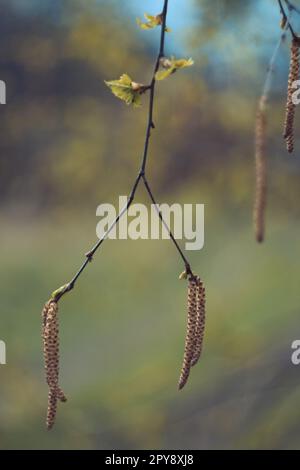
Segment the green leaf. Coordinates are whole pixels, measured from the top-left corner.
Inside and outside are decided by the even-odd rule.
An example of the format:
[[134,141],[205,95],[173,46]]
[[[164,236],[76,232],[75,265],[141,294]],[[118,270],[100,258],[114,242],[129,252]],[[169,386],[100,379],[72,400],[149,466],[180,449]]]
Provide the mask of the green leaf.
[[158,71],[155,76],[156,80],[160,81],[165,79],[169,77],[169,76],[175,72],[175,71],[174,67],[170,67],[170,68]]
[[[147,13],[144,13],[144,16],[147,21],[146,22],[142,22],[142,20],[138,18],[136,20],[139,27],[144,30],[149,30],[162,25],[163,21],[163,17],[162,14],[154,16],[151,15]],[[165,27],[165,32],[171,32],[170,28]]]
[[179,276],[179,280],[186,280],[188,275],[186,271],[186,270],[182,272]]
[[53,300],[55,301],[63,294],[69,289],[69,284],[65,284],[58,289],[54,291],[51,295],[51,300]]
[[192,66],[194,62],[191,58],[187,59],[176,59],[172,56],[171,59],[163,58],[161,61],[161,65],[163,69],[158,71],[155,76],[156,80],[163,80],[167,78],[178,70],[184,68]]
[[[143,86],[132,81],[132,80],[127,74],[123,74],[118,80],[106,81],[105,82],[115,96],[124,101],[128,105],[133,104],[134,108],[140,106],[141,102],[141,98],[140,94],[142,90]],[[132,86],[134,82],[134,87]]]
[[194,63],[193,59],[191,58],[187,59],[182,59],[174,60],[174,62],[173,63],[176,70],[179,69],[192,66]]

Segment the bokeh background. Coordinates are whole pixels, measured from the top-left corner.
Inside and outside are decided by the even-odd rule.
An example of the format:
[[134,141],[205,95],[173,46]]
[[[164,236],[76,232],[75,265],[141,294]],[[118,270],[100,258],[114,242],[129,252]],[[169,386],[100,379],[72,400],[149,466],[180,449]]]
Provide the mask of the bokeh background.
[[[186,284],[177,280],[183,265],[170,241],[106,241],[77,286],[61,303],[61,382],[70,400],[59,408],[55,429],[47,433],[44,424],[47,398],[40,337],[42,307],[52,291],[70,279],[96,238],[96,207],[103,202],[117,202],[119,195],[128,194],[138,169],[147,118],[146,99],[142,107],[134,110],[112,96],[103,82],[127,72],[138,81],[147,83],[151,75],[160,32],[138,30],[135,17],[160,12],[163,1],[2,0],[0,22],[0,78],[7,82],[7,105],[0,107],[0,306],[0,337],[7,345],[7,366],[0,366],[0,447],[6,449],[125,449],[129,448],[208,449],[300,448],[300,368],[291,364],[291,341],[300,338],[299,245],[300,215],[300,150],[299,115],[296,126],[296,153],[291,157],[286,154],[282,136],[289,55],[289,36],[278,57],[268,118],[269,193],[266,243],[259,247],[254,241],[252,225],[252,207],[254,180],[253,135],[255,112],[269,60],[280,34],[278,6],[276,0],[171,0],[168,24],[172,29],[166,45],[169,54],[194,58],[195,66],[159,84],[155,109],[156,128],[150,147],[148,175],[159,202],[204,203],[206,208],[205,246],[202,251],[189,253],[193,268],[205,281],[207,289],[207,328],[203,356],[184,391],[176,391],[183,352],[186,316]],[[294,29],[300,31],[300,16],[293,15]],[[147,202],[143,189],[137,192],[137,201]]]

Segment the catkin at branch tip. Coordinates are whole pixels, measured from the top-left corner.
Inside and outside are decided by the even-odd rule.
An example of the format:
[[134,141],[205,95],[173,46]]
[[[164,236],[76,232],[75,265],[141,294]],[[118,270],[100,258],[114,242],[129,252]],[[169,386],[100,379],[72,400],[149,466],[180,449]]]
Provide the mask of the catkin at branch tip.
[[59,331],[58,310],[58,306],[57,302],[53,300],[49,300],[45,305],[42,312],[42,334],[44,350],[44,356],[46,379],[49,388],[48,399],[48,405],[46,425],[49,430],[53,427],[55,420],[58,400],[64,402],[67,400],[64,393],[59,386]]
[[204,335],[205,319],[205,290],[202,282],[198,276],[192,276],[189,278],[188,293],[188,304],[187,323],[187,327],[183,363],[178,386],[181,390],[186,384],[190,374],[191,367],[197,363],[201,354]]
[[300,67],[299,60],[299,48],[300,44],[298,39],[293,38],[291,45],[290,58],[290,67],[289,72],[287,93],[286,112],[284,127],[284,131],[283,136],[286,141],[287,151],[290,153],[292,153],[294,149],[294,128],[295,108],[295,104],[293,103],[292,96],[294,91],[293,84],[294,81],[298,80],[299,76],[299,71]]
[[255,236],[257,241],[261,243],[264,239],[265,231],[265,215],[267,192],[267,168],[266,145],[266,97],[263,95],[260,100],[256,117],[255,136],[255,189],[254,212],[253,216],[254,220]]

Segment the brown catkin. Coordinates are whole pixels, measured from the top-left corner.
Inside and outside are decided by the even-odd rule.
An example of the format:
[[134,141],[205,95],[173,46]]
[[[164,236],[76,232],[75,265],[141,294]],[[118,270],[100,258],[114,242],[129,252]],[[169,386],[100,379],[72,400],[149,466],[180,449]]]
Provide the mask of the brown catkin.
[[254,212],[253,216],[254,220],[255,236],[257,241],[261,243],[264,239],[265,231],[265,214],[267,194],[267,168],[266,145],[266,98],[264,94],[260,100],[256,117],[255,136],[255,189]]
[[189,280],[188,291],[188,304],[187,327],[184,355],[183,363],[180,377],[178,386],[180,390],[183,388],[187,381],[190,373],[191,365],[194,353],[195,343],[195,331],[197,315],[197,299],[196,301],[197,289],[196,278],[191,276]]
[[55,391],[49,390],[48,395],[48,403],[47,414],[46,425],[48,430],[49,430],[53,427],[55,420],[57,408],[57,395]]
[[289,72],[287,93],[286,114],[284,128],[284,133],[283,135],[286,142],[287,149],[289,153],[292,153],[294,148],[294,126],[295,108],[295,104],[293,103],[292,96],[294,91],[293,84],[294,81],[298,80],[299,76],[299,40],[293,38],[291,45],[290,67]]
[[53,425],[55,420],[57,405],[57,399],[65,403],[66,399],[63,391],[59,388],[59,332],[58,309],[58,303],[50,299],[45,305],[42,314],[42,318],[43,324],[42,329],[42,333],[44,349],[44,358],[46,375],[46,379],[49,389],[48,400],[47,423],[47,428],[50,429]]
[[206,314],[205,307],[206,302],[205,295],[205,288],[201,280],[198,276],[196,282],[197,286],[196,293],[196,306],[197,304],[196,311],[197,314],[196,319],[195,333],[194,344],[194,350],[191,365],[192,366],[196,365],[200,358],[202,352],[204,336],[205,326],[205,312]]

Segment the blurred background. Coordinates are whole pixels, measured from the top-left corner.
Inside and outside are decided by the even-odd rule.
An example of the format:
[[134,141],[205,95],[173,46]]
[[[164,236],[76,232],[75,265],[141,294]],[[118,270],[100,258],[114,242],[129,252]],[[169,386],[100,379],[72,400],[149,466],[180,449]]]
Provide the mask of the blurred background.
[[[142,107],[134,110],[115,98],[103,82],[117,78],[125,71],[137,81],[147,83],[152,72],[160,31],[140,31],[135,18],[161,12],[163,0],[97,0],[1,0],[0,33],[0,79],[7,83],[7,104],[0,107],[0,299],[0,337],[7,345],[7,366],[0,366],[0,446],[4,449],[229,449],[300,448],[300,368],[291,364],[291,342],[300,338],[299,247],[300,213],[300,149],[299,114],[296,123],[296,152],[288,157],[282,138],[289,56],[289,35],[278,56],[268,116],[269,187],[266,242],[260,246],[255,243],[252,226],[254,176],[253,133],[256,108],[271,55],[281,33],[279,9],[276,0],[170,0],[166,51],[179,57],[193,57],[196,65],[159,84],[155,106],[156,129],[150,145],[148,175],[158,202],[205,203],[205,247],[201,252],[188,252],[194,270],[205,280],[207,291],[207,327],[202,360],[192,372],[188,385],[179,394],[177,386],[184,346],[186,315],[186,284],[177,278],[183,267],[170,241],[106,241],[75,289],[60,303],[61,339],[61,383],[70,401],[59,407],[56,426],[50,433],[45,430],[47,391],[43,370],[40,311],[53,290],[71,279],[96,237],[96,207],[103,202],[117,203],[119,195],[129,194],[140,162],[147,117],[147,96]],[[296,31],[300,31],[300,16],[294,13],[292,21]],[[142,187],[137,194],[137,202],[148,202]]]

